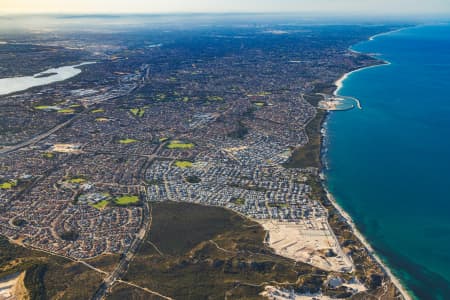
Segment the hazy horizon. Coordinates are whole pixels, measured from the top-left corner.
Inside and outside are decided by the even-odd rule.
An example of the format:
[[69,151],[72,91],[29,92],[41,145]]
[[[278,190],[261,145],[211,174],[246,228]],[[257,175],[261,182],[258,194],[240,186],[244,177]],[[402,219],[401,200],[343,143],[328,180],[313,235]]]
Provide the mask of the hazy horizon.
[[224,13],[299,13],[333,15],[346,15],[355,16],[359,15],[374,16],[450,16],[450,0],[430,0],[426,1],[414,0],[370,0],[366,1],[350,0],[342,0],[338,1],[330,0],[241,0],[218,0],[214,1],[194,0],[189,1],[177,0],[154,0],[150,3],[143,0],[130,0],[126,1],[110,0],[42,0],[38,1],[26,0],[2,0],[0,7],[0,15],[17,14],[149,14]]

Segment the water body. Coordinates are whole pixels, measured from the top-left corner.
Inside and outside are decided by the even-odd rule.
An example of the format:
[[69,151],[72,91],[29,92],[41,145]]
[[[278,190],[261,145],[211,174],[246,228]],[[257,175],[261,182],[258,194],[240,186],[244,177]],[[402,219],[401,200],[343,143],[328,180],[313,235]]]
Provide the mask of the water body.
[[392,64],[362,70],[349,75],[338,94],[348,96],[353,96],[361,100],[363,109],[332,113],[328,122],[329,141],[327,159],[329,168],[326,172],[328,187],[342,206],[352,217],[358,227],[394,272],[417,299],[450,299],[450,86],[450,25],[435,25],[411,28],[376,37],[372,40],[355,45],[354,50],[369,53],[378,53],[378,57]]
[[16,92],[25,90],[33,87],[47,85],[52,83],[66,80],[75,76],[82,72],[79,68],[81,66],[94,63],[95,62],[87,62],[72,66],[65,66],[57,68],[52,68],[40,73],[36,74],[32,76],[14,77],[10,78],[0,78],[0,95],[4,95],[9,94]]

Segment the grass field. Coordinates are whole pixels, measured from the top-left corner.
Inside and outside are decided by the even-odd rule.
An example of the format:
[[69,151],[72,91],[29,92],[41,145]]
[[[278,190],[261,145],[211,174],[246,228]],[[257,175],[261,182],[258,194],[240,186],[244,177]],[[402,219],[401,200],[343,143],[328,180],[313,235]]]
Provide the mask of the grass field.
[[50,152],[46,152],[42,154],[43,157],[49,159],[53,158],[54,157],[54,153]]
[[40,105],[33,107],[37,110],[46,110],[55,109],[55,107],[54,106],[44,105]]
[[232,199],[231,202],[238,205],[244,205],[245,203],[245,199],[241,198],[234,198],[236,199]]
[[15,181],[9,181],[1,183],[0,184],[0,189],[4,189],[5,190],[10,189],[16,186],[17,186],[17,181],[13,180]]
[[254,102],[254,104],[258,107],[263,107],[267,105],[265,102]]
[[76,177],[72,178],[66,181],[70,182],[68,183],[78,184],[82,184],[86,182],[86,179],[81,177]]
[[98,117],[100,118],[96,118],[95,121],[98,122],[105,122],[109,121],[109,119],[104,117]]
[[171,140],[167,146],[168,149],[182,149],[182,150],[186,149],[190,149],[194,148],[195,145],[192,143],[188,143],[181,141],[177,140],[173,140],[172,142]]
[[91,206],[97,209],[102,210],[109,204],[109,201],[107,200],[103,200],[96,203]]
[[124,206],[132,204],[135,204],[139,202],[139,197],[135,195],[124,195],[126,196],[122,196],[115,199],[114,202],[115,204],[120,206]]
[[49,109],[53,107],[49,105],[48,105],[38,105],[33,108],[35,109],[40,110]]
[[191,168],[193,165],[193,163],[189,161],[175,161],[175,166],[176,166],[180,168]]
[[143,116],[145,112],[145,108],[133,108],[129,110],[131,111],[130,112],[135,116],[139,117],[143,117]]
[[70,108],[65,108],[67,109],[62,109],[58,110],[58,113],[65,114],[74,114],[75,112],[75,110]]
[[119,143],[122,144],[130,144],[138,142],[139,141],[135,139],[127,138],[128,139],[123,139],[119,140]]

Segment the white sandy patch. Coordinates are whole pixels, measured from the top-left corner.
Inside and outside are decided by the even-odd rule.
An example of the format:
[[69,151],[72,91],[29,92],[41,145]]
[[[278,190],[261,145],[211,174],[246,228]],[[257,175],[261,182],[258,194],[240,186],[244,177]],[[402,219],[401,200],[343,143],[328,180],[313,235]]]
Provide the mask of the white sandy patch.
[[273,286],[265,286],[265,291],[260,294],[262,296],[268,298],[266,299],[275,300],[313,300],[311,299],[318,300],[331,300],[332,298],[325,296],[321,294],[299,295],[284,291],[280,290]]
[[20,283],[24,279],[25,273],[23,272],[24,273],[19,273],[15,275],[9,276],[7,276],[5,280],[0,280],[0,300],[10,300],[23,299],[23,291],[18,291]]
[[80,147],[82,147],[78,144],[54,144],[52,148],[52,151],[56,152],[65,153],[81,153]]
[[[284,222],[273,220],[258,220],[268,232],[269,240],[269,244],[277,254],[302,262],[310,264],[324,270],[340,272],[350,272],[353,268],[353,264],[350,258],[343,252],[325,218],[312,218],[305,220],[301,220],[297,222]],[[330,250],[337,255],[328,257],[326,255]]]
[[227,152],[234,153],[248,149],[248,146],[239,146],[239,147],[223,148],[223,150]]
[[[266,285],[263,291],[260,295],[268,299],[273,300],[329,300],[334,299],[321,293],[309,294],[296,294],[292,291],[283,290],[271,285]],[[361,283],[357,282],[353,283],[345,283],[341,285],[354,290],[355,294],[356,293],[368,290]]]

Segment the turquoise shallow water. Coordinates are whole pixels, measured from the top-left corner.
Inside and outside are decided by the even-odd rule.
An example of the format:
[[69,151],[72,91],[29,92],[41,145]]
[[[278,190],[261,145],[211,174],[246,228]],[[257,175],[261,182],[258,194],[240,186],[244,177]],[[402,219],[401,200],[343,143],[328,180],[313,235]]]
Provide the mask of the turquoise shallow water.
[[332,113],[328,122],[328,155],[327,185],[339,203],[348,211],[361,231],[409,290],[419,299],[450,299],[450,25],[434,25],[411,28],[378,37],[371,41],[364,42],[354,46],[354,50],[376,54],[382,59],[389,61],[390,65],[367,69],[351,74],[340,91],[339,95],[354,96],[361,100],[364,109]]

